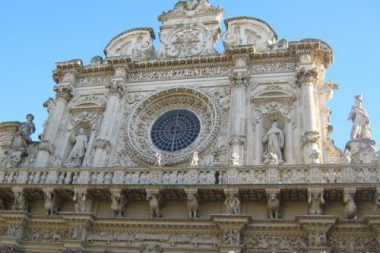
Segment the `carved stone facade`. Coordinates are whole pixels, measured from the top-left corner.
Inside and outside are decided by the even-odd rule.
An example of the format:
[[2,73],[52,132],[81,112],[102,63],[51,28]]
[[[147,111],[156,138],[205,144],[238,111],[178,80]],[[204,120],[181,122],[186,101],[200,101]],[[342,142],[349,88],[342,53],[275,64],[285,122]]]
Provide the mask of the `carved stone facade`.
[[[363,96],[356,96],[350,116],[353,129],[345,151],[336,148],[330,138],[333,127],[329,121],[330,111],[326,105],[338,84],[324,81],[326,69],[332,64],[333,51],[324,41],[312,39],[291,42],[280,40],[274,30],[265,21],[248,17],[238,17],[225,20],[227,31],[221,35],[223,8],[213,6],[206,0],[178,1],[173,9],[160,15],[160,48],[156,50],[153,45],[156,33],[150,28],[137,28],[126,31],[113,38],[104,50],[105,58],[96,55],[87,66],[80,59],[57,63],[52,79],[57,82],[55,98],[49,98],[44,104],[49,114],[38,143],[29,138],[34,131],[33,116],[28,114],[26,122],[6,122],[0,124],[0,252],[50,253],[71,252],[101,253],[108,252],[148,253],[181,252],[262,253],[270,252],[303,253],[380,252],[380,158],[374,141],[371,137],[369,116],[363,108]],[[225,49],[220,53],[214,48],[220,35]]]

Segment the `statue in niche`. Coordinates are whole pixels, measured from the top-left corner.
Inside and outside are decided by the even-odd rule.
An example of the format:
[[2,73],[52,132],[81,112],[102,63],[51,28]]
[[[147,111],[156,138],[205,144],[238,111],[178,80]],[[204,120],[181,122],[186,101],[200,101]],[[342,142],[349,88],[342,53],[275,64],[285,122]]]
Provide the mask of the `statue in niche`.
[[80,128],[78,133],[74,138],[70,136],[70,140],[74,145],[68,157],[65,162],[65,166],[68,167],[79,167],[81,166],[87,149],[88,143],[88,138],[86,134],[84,133],[84,129]]
[[241,165],[240,164],[239,159],[240,161],[240,157],[239,154],[238,154],[234,152],[234,153],[231,154],[231,161],[232,165],[237,166]]
[[352,140],[353,139],[362,138],[370,138],[371,134],[370,123],[370,119],[368,114],[365,109],[362,108],[363,99],[362,95],[358,95],[354,97],[355,102],[355,106],[353,106],[350,114],[347,120],[351,120],[353,124],[351,135]]
[[16,149],[22,149],[28,147],[26,146],[32,143],[31,135],[36,131],[35,126],[33,122],[34,118],[33,114],[28,114],[26,117],[27,121],[20,124],[15,140],[13,147]]
[[274,121],[271,128],[270,128],[266,134],[263,139],[263,143],[265,146],[264,158],[264,162],[268,164],[280,164],[284,162],[282,153],[284,148],[285,142],[285,137],[283,131],[279,128],[278,127],[278,122]]

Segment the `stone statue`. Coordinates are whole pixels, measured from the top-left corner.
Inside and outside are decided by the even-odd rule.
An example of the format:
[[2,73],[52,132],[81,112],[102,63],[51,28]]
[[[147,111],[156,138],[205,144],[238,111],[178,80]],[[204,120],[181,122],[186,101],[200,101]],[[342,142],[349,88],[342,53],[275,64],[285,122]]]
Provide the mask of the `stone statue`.
[[198,215],[199,202],[196,193],[188,193],[187,196],[187,203],[189,215],[189,219],[196,219]]
[[77,167],[81,166],[84,157],[87,149],[88,143],[88,138],[86,134],[84,133],[84,129],[80,127],[78,135],[73,139],[74,138],[71,138],[71,142],[75,144],[74,145],[67,159],[66,158],[65,166],[68,167]]
[[226,214],[232,214],[230,215],[236,214],[240,214],[240,201],[238,197],[233,193],[229,193],[229,194],[226,199],[224,203],[226,208]]
[[117,190],[111,192],[111,200],[112,200],[111,204],[111,208],[115,217],[123,217],[126,211],[127,199],[126,195],[121,192],[123,191]]
[[322,205],[323,204],[325,203],[323,195],[323,192],[309,192],[308,200],[309,208],[309,214],[312,215],[321,215],[323,214]]
[[159,218],[163,216],[160,214],[161,200],[161,196],[160,194],[148,193],[147,196],[147,200],[149,201],[150,213],[151,218]]
[[23,191],[19,191],[21,192],[15,192],[15,201],[13,207],[14,210],[21,211],[28,211],[28,205],[27,200]]
[[269,219],[279,219],[280,203],[280,202],[278,194],[279,193],[271,192],[267,194],[267,201],[268,215]]
[[158,153],[158,151],[155,155],[155,162],[154,166],[156,166],[161,167],[162,163],[161,164],[162,158],[162,157],[161,153]]
[[16,134],[15,140],[13,146],[14,149],[23,149],[27,147],[28,145],[32,143],[31,135],[36,131],[35,126],[33,122],[34,118],[33,114],[28,114],[26,117],[27,121],[20,124],[18,131]]
[[200,161],[198,154],[199,153],[195,151],[193,154],[192,160],[191,162],[191,166],[194,167],[198,166],[199,164],[199,159]]
[[352,128],[351,137],[352,139],[363,138],[370,138],[371,134],[370,123],[370,119],[368,114],[365,109],[362,108],[363,99],[362,95],[358,95],[354,97],[355,102],[355,106],[353,106],[350,114],[347,120],[351,120],[353,124]]
[[343,199],[344,204],[345,218],[350,219],[357,219],[357,207],[354,198],[354,193],[350,192],[344,192]]
[[74,193],[73,200],[75,204],[75,209],[76,213],[90,212],[92,207],[92,199],[88,196],[87,192],[80,191],[75,189]]
[[231,157],[231,161],[232,165],[237,166],[241,165],[240,164],[240,161],[239,163],[240,158],[239,154],[238,154],[234,152],[235,153],[232,153]]
[[61,201],[59,197],[55,192],[51,191],[45,191],[45,209],[46,209],[49,216],[57,215],[59,212]]
[[282,130],[278,128],[278,122],[274,121],[272,125],[272,128],[268,130],[268,131],[264,137],[263,140],[264,145],[266,145],[264,155],[264,160],[268,160],[268,157],[273,157],[277,158],[277,162],[275,163],[279,164],[284,162],[282,153],[285,143],[285,138],[284,134]]

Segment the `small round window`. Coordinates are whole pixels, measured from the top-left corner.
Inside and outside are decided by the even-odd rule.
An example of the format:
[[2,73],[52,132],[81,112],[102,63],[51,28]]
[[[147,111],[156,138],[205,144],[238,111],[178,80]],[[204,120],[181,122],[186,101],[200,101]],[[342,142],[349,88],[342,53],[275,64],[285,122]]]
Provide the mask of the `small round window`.
[[151,134],[151,138],[153,143],[157,148],[161,150],[170,152],[177,151],[184,149],[192,144],[197,138],[200,132],[200,122],[197,116],[192,112],[188,110],[172,110],[161,115],[154,123],[152,127]]

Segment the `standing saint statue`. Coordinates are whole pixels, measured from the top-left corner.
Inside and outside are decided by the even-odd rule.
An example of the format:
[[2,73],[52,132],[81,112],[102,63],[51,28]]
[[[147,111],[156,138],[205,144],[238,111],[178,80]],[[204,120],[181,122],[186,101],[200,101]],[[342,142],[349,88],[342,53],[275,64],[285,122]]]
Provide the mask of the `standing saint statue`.
[[351,120],[353,124],[351,135],[352,140],[353,139],[362,138],[370,138],[371,134],[370,125],[370,119],[368,114],[365,109],[362,108],[363,99],[362,95],[358,95],[354,97],[355,102],[355,106],[353,106],[350,114],[347,120]]
[[[278,127],[278,122],[274,121],[272,125],[271,130],[270,128],[264,137],[263,140],[264,145],[266,145],[264,154],[264,158],[267,163],[271,163],[279,164],[283,162],[284,162],[282,153],[285,143],[285,137],[283,131],[279,128]],[[271,162],[271,160],[274,160],[274,162]]]
[[88,138],[86,134],[84,133],[84,129],[80,128],[78,134],[73,139],[71,136],[71,141],[74,145],[67,159],[66,158],[65,166],[68,167],[77,167],[81,166],[84,157],[87,149],[88,142]]
[[27,121],[20,124],[13,146],[15,149],[26,148],[27,146],[28,145],[32,143],[31,135],[36,131],[35,126],[33,122],[34,118],[33,114],[28,114],[26,117]]

